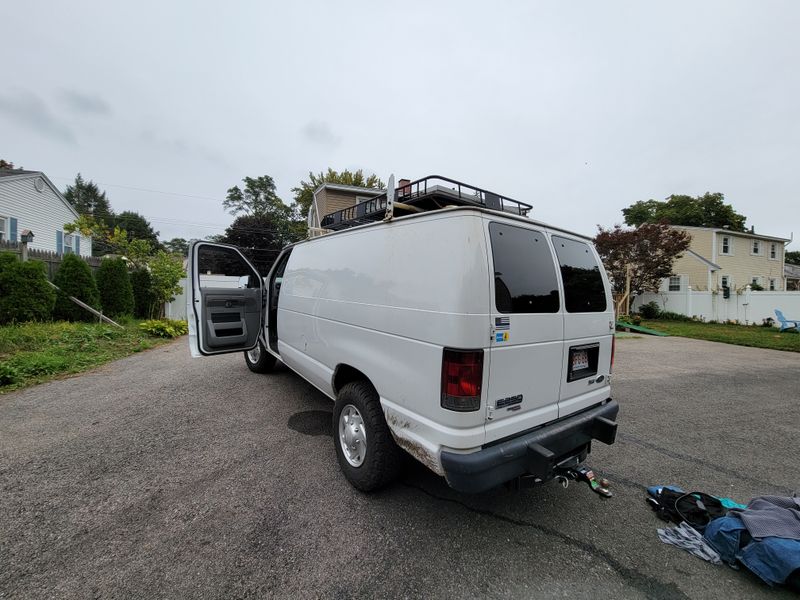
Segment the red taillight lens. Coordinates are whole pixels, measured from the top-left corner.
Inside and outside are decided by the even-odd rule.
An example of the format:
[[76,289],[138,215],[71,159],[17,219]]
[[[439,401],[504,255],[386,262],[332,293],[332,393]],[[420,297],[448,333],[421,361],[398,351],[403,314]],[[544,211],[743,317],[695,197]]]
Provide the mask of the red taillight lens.
[[480,402],[483,362],[483,350],[457,350],[445,348],[443,352],[441,398],[441,406],[447,409],[461,412],[474,411],[480,409]]
[[615,344],[616,336],[612,334],[612,342],[611,357],[609,373],[611,373],[613,370],[615,354]]

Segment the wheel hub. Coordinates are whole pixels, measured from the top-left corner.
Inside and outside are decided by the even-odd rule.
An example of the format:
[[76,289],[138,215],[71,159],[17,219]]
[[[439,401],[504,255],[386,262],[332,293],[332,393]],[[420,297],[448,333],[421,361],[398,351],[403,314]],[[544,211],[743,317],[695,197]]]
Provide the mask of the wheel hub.
[[247,356],[251,363],[256,364],[260,360],[261,354],[261,346],[258,342],[255,348],[247,352]]
[[346,405],[340,413],[338,427],[339,439],[341,448],[345,458],[350,465],[354,467],[359,467],[364,461],[366,453],[366,431],[363,419],[360,413],[356,407],[352,405]]

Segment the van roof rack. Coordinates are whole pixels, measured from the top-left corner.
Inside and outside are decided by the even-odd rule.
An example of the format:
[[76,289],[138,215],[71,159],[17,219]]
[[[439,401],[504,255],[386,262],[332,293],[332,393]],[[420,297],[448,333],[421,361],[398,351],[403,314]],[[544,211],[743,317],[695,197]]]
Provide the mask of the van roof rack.
[[[532,206],[492,192],[435,174],[412,182],[406,183],[394,189],[394,197],[390,199],[387,192],[355,205],[325,215],[320,224],[321,228],[336,231],[374,222],[390,219],[394,216],[441,209],[451,206],[472,206],[506,212],[526,217]],[[393,178],[390,178],[390,186],[393,187]]]

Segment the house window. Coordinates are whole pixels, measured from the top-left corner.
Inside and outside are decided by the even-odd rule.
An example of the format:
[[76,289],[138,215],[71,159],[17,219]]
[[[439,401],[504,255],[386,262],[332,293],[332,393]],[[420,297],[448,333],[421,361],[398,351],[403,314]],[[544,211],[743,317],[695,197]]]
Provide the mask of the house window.
[[74,236],[71,234],[67,234],[65,233],[63,237],[63,253],[68,254],[74,252]]
[[761,245],[760,240],[753,240],[752,243],[752,253],[753,255],[757,255],[761,254]]
[[771,243],[770,246],[770,259],[777,259],[777,244],[775,243]]
[[372,197],[368,196],[356,196],[356,204],[360,204],[364,202],[366,202],[372,199]]
[[731,254],[731,238],[728,236],[722,236],[722,247],[721,254],[727,255]]
[[0,242],[7,241],[8,237],[7,230],[7,219],[4,217],[0,217]]
[[730,276],[726,275],[722,275],[724,276],[721,276],[721,287],[730,287]]
[[770,278],[769,281],[769,291],[775,291],[777,288],[777,283],[775,278]]
[[751,280],[751,286],[761,286],[762,277],[758,276],[753,276]]
[[681,290],[681,276],[671,276],[669,279],[669,284],[668,289],[670,292],[677,291]]

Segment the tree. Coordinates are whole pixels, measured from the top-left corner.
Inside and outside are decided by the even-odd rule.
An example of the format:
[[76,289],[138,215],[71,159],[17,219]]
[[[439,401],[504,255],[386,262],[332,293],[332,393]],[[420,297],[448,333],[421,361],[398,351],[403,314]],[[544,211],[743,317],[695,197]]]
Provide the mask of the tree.
[[277,196],[275,183],[272,177],[267,174],[256,178],[246,177],[242,180],[245,184],[243,190],[237,185],[228,190],[226,198],[223,202],[223,207],[233,215],[239,214],[261,216],[269,214],[276,214],[284,215],[288,219],[291,215],[291,209]]
[[594,241],[597,250],[612,281],[614,293],[621,293],[625,292],[627,272],[630,267],[631,283],[630,291],[638,293],[657,290],[663,278],[671,276],[674,260],[689,248],[691,237],[683,231],[672,229],[665,224],[656,224],[646,223],[635,229],[623,229],[621,225],[615,225],[613,229],[605,230],[598,225],[598,234]]
[[300,239],[296,237],[287,222],[281,220],[279,215],[263,214],[265,215],[245,215],[237,217],[227,229],[219,241],[237,246],[254,265],[262,275],[266,275],[280,251],[287,244]]
[[11,170],[15,169],[14,163],[3,159],[0,159],[0,169],[7,169]]
[[785,251],[785,263],[796,265],[800,265],[800,251]]
[[152,312],[157,303],[155,295],[152,289],[152,278],[149,269],[145,267],[133,270],[130,274],[131,283],[134,297],[134,315],[136,318],[149,319],[153,317]]
[[181,290],[179,282],[185,275],[182,259],[159,249],[150,260],[148,265],[151,280],[150,291],[152,295],[153,304],[150,312],[151,316],[160,317],[162,312],[164,303],[172,301]]
[[132,211],[124,211],[114,217],[113,226],[125,231],[128,241],[141,240],[148,242],[153,251],[161,247],[158,238],[159,231],[154,231],[151,224],[144,216]]
[[301,217],[306,219],[313,200],[313,192],[324,183],[332,183],[377,189],[385,189],[385,184],[374,174],[365,177],[362,169],[353,172],[346,170],[338,172],[328,167],[327,172],[315,174],[309,171],[309,181],[301,181],[299,185],[291,190],[295,195],[294,200]]
[[92,181],[85,181],[82,177],[80,173],[78,173],[73,184],[68,186],[64,192],[64,196],[76,210],[81,215],[93,217],[95,221],[108,227],[113,225],[114,214],[107,197],[105,191],[101,191],[97,185]]
[[50,319],[55,301],[55,291],[49,284],[46,273],[46,268],[43,262],[33,260],[20,263],[15,254],[8,252],[0,252],[0,324],[30,321],[42,321]]
[[725,226],[734,231],[744,231],[746,217],[736,212],[730,204],[725,204],[723,194],[706,192],[703,196],[694,197],[686,195],[671,195],[664,201],[659,201],[652,199],[645,201],[638,201],[622,210],[626,225],[639,226],[645,223],[658,223],[662,222],[673,225],[721,228]]
[[186,257],[188,254],[189,243],[186,239],[182,238],[172,238],[171,240],[161,243],[167,251],[176,254]]
[[94,308],[99,308],[99,299],[97,287],[89,265],[75,254],[67,254],[63,259],[54,277],[54,283],[60,290],[57,294],[55,306],[53,312],[54,318],[63,320],[76,321],[90,321],[94,319],[92,313],[72,302],[68,296],[72,296]]
[[96,279],[100,302],[103,312],[112,318],[132,315],[134,311],[134,295],[130,277],[126,263],[120,258],[102,260],[96,275]]

